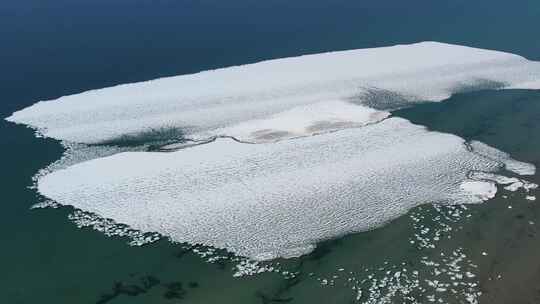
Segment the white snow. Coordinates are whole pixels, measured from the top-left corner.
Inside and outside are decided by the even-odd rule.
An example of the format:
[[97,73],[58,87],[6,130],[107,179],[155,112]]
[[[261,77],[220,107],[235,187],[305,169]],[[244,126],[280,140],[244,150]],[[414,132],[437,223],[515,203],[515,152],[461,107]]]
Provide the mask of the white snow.
[[[492,82],[507,86],[535,83],[540,77],[540,64],[513,54],[434,42],[424,42],[415,44],[325,53],[265,61],[258,63],[111,87],[58,98],[54,100],[39,102],[8,117],[9,121],[26,124],[39,130],[45,136],[78,143],[94,143],[113,140],[126,135],[132,135],[170,128],[181,128],[187,137],[195,133],[211,133],[215,130],[238,130],[235,125],[254,120],[258,122],[250,127],[253,134],[264,133],[265,129],[256,130],[257,123],[262,128],[266,128],[268,123],[290,119],[272,116],[304,105],[303,115],[311,110],[305,106],[337,101],[371,105],[374,101],[380,110],[395,108],[397,101],[400,107],[419,100],[439,101],[466,87]],[[348,121],[351,117],[344,112],[336,113],[332,118]],[[360,114],[360,120],[353,123],[365,123],[364,116]],[[377,97],[377,92],[391,92],[383,96]],[[283,127],[284,132],[296,133]],[[289,125],[293,128],[306,126]]]

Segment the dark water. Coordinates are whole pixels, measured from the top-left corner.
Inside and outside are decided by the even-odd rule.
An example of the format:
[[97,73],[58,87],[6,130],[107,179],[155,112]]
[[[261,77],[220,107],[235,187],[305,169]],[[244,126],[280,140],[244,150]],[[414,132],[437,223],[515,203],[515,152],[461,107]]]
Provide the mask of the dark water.
[[[0,3],[0,113],[2,117],[35,102],[85,90],[273,58],[325,51],[379,46],[433,40],[512,52],[536,60],[540,60],[540,41],[537,37],[540,17],[540,1],[462,1],[246,1],[93,0],[67,1],[9,0]],[[27,187],[36,171],[58,158],[63,149],[55,141],[34,138],[32,131],[1,120],[2,160],[0,228],[2,232],[0,256],[0,296],[7,303],[350,303],[356,295],[340,277],[333,286],[321,286],[319,278],[333,276],[337,266],[359,272],[380,265],[406,263],[417,269],[419,256],[439,253],[421,253],[408,243],[411,232],[410,218],[406,216],[381,229],[324,243],[311,256],[284,262],[289,269],[300,271],[296,279],[286,279],[275,273],[233,280],[230,263],[208,264],[195,255],[165,241],[142,247],[129,247],[122,238],[109,238],[89,229],[78,229],[67,218],[70,208],[28,210],[37,200],[35,192]],[[525,202],[517,194],[506,199],[499,196],[488,204],[470,207],[472,220],[460,224],[463,228],[450,240],[440,245],[440,252],[462,245],[478,267],[484,303],[537,303],[540,262],[535,261],[540,249],[535,226],[527,222],[536,220],[540,212],[534,203]],[[533,91],[486,91],[457,95],[444,104],[425,105],[395,113],[432,129],[483,141],[520,159],[540,165],[540,93]],[[412,212],[427,213],[434,212],[429,206]],[[460,303],[449,298],[446,303]]]

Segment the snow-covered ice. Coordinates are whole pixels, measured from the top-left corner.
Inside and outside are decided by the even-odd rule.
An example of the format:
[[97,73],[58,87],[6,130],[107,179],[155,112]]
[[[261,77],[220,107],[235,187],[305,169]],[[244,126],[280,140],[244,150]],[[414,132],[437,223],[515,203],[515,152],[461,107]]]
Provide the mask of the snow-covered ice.
[[[310,110],[304,106],[337,101],[368,105],[382,111],[408,105],[420,101],[437,101],[447,98],[453,93],[479,86],[530,87],[540,79],[540,63],[529,61],[522,57],[507,53],[434,42],[423,42],[415,44],[334,52],[271,60],[246,65],[201,72],[196,74],[177,76],[89,91],[52,100],[39,102],[10,116],[7,120],[32,126],[45,136],[78,143],[94,143],[112,141],[126,135],[134,135],[165,129],[180,129],[186,137],[198,133],[212,133],[216,130],[239,130],[234,126],[255,120],[250,131],[254,134],[294,132],[286,129],[286,125],[272,133],[265,122],[279,122],[286,119],[273,116],[300,107],[306,112]],[[317,121],[306,121],[307,125],[330,126],[332,122],[321,116]],[[340,122],[351,116],[331,118]],[[362,123],[366,117],[360,114],[360,121],[352,123]],[[291,128],[299,127],[292,123]]]
[[480,195],[489,197],[492,190],[476,187],[459,187],[467,180],[469,171],[496,171],[501,164],[468,150],[463,140],[457,136],[429,131],[402,118],[389,118],[377,124],[314,136],[263,144],[243,144],[227,139],[219,139],[211,143],[169,153],[151,152],[128,152],[84,162],[39,178],[38,189],[42,194],[58,202],[92,212],[143,231],[158,232],[176,241],[203,244],[228,249],[238,254],[258,259],[297,255],[310,251],[316,242],[356,231],[371,229],[403,214],[416,205],[433,202],[444,203],[476,203]]
[[505,169],[511,172],[521,175],[534,175],[536,171],[536,168],[534,164],[519,161],[514,159],[507,153],[501,151],[495,148],[489,146],[481,142],[477,141],[471,141],[470,144],[471,148],[477,153],[482,155],[488,158],[495,160],[504,164]]
[[495,183],[486,181],[467,181],[459,185],[461,189],[470,194],[477,199],[478,202],[486,201],[494,197],[497,191]]

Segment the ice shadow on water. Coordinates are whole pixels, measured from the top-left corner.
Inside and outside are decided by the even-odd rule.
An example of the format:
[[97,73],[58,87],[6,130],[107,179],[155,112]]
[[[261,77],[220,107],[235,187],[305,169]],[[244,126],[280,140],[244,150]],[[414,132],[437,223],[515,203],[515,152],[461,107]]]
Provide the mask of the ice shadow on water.
[[133,296],[137,296],[143,294],[147,292],[154,287],[160,284],[160,280],[155,277],[151,276],[145,276],[140,279],[139,284],[131,284],[124,282],[114,282],[112,289],[113,291],[102,294],[96,304],[104,304],[109,302],[122,295]]
[[286,303],[293,302],[294,298],[286,295],[293,287],[300,283],[302,279],[296,275],[295,277],[285,278],[281,283],[277,290],[271,293],[266,293],[260,290],[255,292],[255,297],[259,299],[261,304],[267,304]]

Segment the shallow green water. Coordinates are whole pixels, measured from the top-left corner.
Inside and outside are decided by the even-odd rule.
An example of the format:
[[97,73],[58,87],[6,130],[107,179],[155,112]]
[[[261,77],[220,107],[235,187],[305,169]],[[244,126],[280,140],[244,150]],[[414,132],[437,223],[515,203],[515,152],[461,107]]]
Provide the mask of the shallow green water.
[[[409,272],[417,270],[420,280],[435,277],[435,268],[421,263],[423,257],[430,261],[440,262],[461,246],[469,261],[462,262],[464,269],[473,268],[482,293],[481,303],[539,303],[537,285],[540,278],[538,256],[540,250],[537,225],[540,211],[536,204],[523,199],[523,193],[512,194],[501,191],[494,200],[462,211],[465,216],[457,222],[439,217],[456,210],[424,206],[378,230],[351,235],[321,244],[312,255],[280,262],[281,269],[299,273],[292,280],[277,272],[233,279],[233,262],[208,263],[197,255],[165,240],[142,247],[127,246],[127,239],[107,237],[89,228],[79,229],[67,219],[71,208],[29,210],[38,199],[34,190],[26,188],[36,172],[60,156],[63,148],[52,140],[34,138],[32,131],[1,120],[0,127],[2,142],[2,192],[0,265],[2,270],[1,297],[9,303],[350,303],[359,295],[352,287],[362,287],[361,301],[368,301],[370,285],[405,269]],[[11,2],[0,8],[1,32],[3,39],[1,84],[2,116],[40,100],[88,89],[270,58],[337,49],[368,47],[424,40],[435,40],[515,52],[536,60],[540,59],[540,40],[534,38],[540,14],[540,3],[533,1],[521,1],[510,6],[504,1],[453,2],[448,4],[417,1],[401,4],[392,1],[374,2],[343,1],[332,5],[322,2],[275,3],[257,4],[239,1],[227,6],[210,2],[181,1],[177,3],[141,1],[138,6],[127,1],[81,1],[78,5],[65,1],[52,1],[46,5],[36,1]],[[421,105],[393,113],[431,129],[481,141],[510,153],[515,158],[540,165],[540,92],[512,90],[460,94],[443,103]],[[434,249],[418,247],[413,218],[424,217],[418,224],[436,231],[444,223],[453,228],[452,233],[444,233]],[[424,301],[432,292],[416,288],[408,296]],[[463,303],[460,299],[451,295],[441,299],[448,303]],[[407,295],[397,294],[393,303],[407,303]],[[380,287],[381,297],[389,288]],[[538,174],[530,180],[540,183]],[[449,279],[439,274],[441,281]]]

